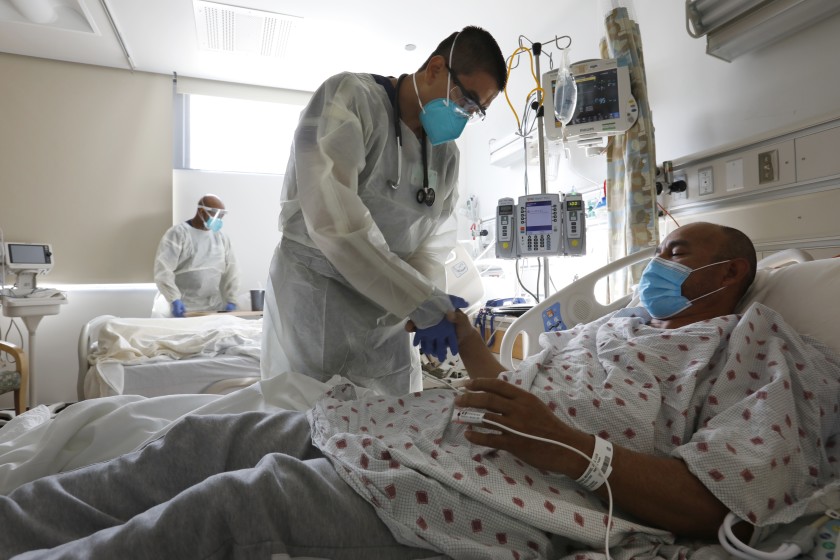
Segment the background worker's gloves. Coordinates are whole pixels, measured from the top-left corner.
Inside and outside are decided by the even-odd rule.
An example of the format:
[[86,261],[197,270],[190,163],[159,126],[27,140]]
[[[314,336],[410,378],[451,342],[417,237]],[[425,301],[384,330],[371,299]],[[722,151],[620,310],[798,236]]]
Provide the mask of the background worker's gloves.
[[228,302],[225,307],[225,311],[227,312],[234,311],[236,308],[237,307],[235,303],[229,302]]
[[[438,324],[428,328],[423,329],[417,328],[414,335],[413,346],[420,346],[421,353],[436,357],[439,362],[443,363],[447,356],[447,348],[453,356],[458,354],[458,348],[457,337],[454,323],[450,322],[445,315]],[[469,304],[464,299],[457,296],[449,295],[450,300],[455,309],[468,307]]]
[[171,305],[171,311],[173,317],[184,317],[185,311],[185,306],[181,300],[174,300]]

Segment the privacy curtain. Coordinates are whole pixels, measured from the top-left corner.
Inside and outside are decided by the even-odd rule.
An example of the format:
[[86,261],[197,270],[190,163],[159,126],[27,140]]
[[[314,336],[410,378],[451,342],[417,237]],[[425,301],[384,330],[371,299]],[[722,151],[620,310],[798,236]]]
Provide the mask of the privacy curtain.
[[[630,18],[626,7],[614,7],[605,18],[606,35],[601,44],[601,55],[605,58],[614,58],[629,67],[631,87],[638,109],[638,120],[626,133],[612,136],[607,146],[607,189],[609,244],[609,261],[613,261],[648,247],[657,245],[659,240],[656,204],[655,177],[656,166],[654,132],[648,99],[641,39],[638,24]],[[646,263],[642,263],[630,269],[612,275],[610,279],[610,299],[614,300],[630,292],[631,287],[637,283]]]

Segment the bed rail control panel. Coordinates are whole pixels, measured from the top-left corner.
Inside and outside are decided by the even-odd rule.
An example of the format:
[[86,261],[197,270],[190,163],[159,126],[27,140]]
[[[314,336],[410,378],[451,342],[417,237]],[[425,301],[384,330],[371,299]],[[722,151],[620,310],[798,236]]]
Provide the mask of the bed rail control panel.
[[496,219],[496,258],[515,259],[525,257],[576,256],[585,255],[585,210],[582,196],[578,194],[561,195],[556,193],[521,196],[515,204],[513,198],[503,198],[498,201]]

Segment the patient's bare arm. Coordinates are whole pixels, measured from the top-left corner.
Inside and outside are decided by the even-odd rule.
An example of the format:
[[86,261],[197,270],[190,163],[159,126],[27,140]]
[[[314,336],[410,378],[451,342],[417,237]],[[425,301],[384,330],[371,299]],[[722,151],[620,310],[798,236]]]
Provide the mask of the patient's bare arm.
[[[612,471],[609,480],[615,505],[649,524],[683,536],[713,538],[728,510],[688,469],[685,463],[678,459],[642,454],[614,445]],[[522,432],[570,445],[590,458],[594,449],[594,437],[569,426],[556,417],[547,406],[534,395],[502,380],[490,379],[472,379],[466,386],[470,392],[459,396],[456,401],[457,406],[486,409],[485,418]],[[466,437],[473,443],[508,451],[537,468],[557,472],[577,480],[586,470],[588,460],[565,448],[504,432],[494,435],[467,430]],[[602,486],[597,492],[606,499],[606,487]]]
[[496,357],[490,350],[478,331],[472,326],[467,316],[459,310],[455,314],[455,322],[456,334],[458,338],[459,354],[470,378],[495,378],[502,372],[506,370],[499,362]]

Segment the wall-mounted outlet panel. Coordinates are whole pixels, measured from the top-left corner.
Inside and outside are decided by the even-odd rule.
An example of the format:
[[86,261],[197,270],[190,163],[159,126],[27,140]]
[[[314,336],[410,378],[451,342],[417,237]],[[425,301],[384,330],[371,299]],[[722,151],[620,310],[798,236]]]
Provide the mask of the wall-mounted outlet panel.
[[698,187],[699,195],[709,195],[714,192],[713,171],[713,167],[706,167],[698,170]]
[[[687,188],[681,192],[674,191],[670,193],[672,204],[681,203],[687,201],[688,197],[688,190]],[[673,177],[675,183],[679,181],[683,181],[688,186],[687,176],[683,173],[675,173]]]
[[778,165],[779,157],[778,150],[772,150],[766,151],[758,154],[758,174],[759,184],[762,184],[774,182],[778,180]]

